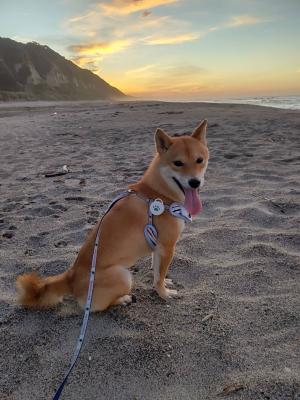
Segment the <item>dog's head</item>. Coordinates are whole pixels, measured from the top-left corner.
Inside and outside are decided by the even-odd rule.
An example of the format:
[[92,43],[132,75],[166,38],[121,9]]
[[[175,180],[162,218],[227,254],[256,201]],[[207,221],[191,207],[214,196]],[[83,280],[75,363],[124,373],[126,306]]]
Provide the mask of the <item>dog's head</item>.
[[171,189],[176,192],[183,201],[190,214],[194,215],[200,212],[202,207],[199,195],[199,191],[204,183],[204,175],[207,167],[209,155],[206,139],[206,133],[207,121],[203,120],[196,128],[190,136],[171,137],[161,129],[157,129],[155,136],[156,147],[158,154],[159,170],[161,175]]

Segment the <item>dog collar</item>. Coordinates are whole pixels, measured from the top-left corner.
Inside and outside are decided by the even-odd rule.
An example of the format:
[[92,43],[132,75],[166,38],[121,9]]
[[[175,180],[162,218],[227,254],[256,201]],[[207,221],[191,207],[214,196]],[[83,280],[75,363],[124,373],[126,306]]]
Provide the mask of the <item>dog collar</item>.
[[[169,211],[170,214],[175,217],[183,219],[186,222],[192,222],[192,217],[183,204],[178,202],[174,202],[169,205],[168,204],[164,204],[162,200],[159,198],[154,199],[150,199],[146,197],[142,194],[133,190],[134,189],[128,189],[127,193],[130,194],[134,194],[146,202],[149,203],[150,212],[154,215],[158,216],[162,214],[165,210]],[[161,203],[163,208],[162,213],[161,211],[157,209],[162,206],[161,205]],[[119,196],[124,197],[124,193]]]
[[133,190],[134,189],[128,189],[126,192],[117,197],[113,202],[113,204],[121,198],[125,197],[127,192],[127,195],[134,194],[140,198],[148,204],[148,222],[144,229],[144,234],[146,241],[151,249],[154,250],[157,245],[158,236],[158,232],[153,222],[153,216],[158,216],[163,214],[166,210],[174,217],[181,219],[185,222],[192,222],[192,218],[191,216],[183,205],[183,204],[176,202],[169,204],[171,205],[164,204],[162,200],[158,198],[156,199],[150,199],[146,197],[142,194]]

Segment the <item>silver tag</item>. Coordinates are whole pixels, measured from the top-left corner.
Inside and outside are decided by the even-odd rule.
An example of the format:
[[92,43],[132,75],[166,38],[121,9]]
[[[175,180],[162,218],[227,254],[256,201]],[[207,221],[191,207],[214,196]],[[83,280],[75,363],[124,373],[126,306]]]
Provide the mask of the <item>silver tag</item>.
[[162,200],[158,198],[158,199],[153,200],[150,205],[150,212],[154,215],[158,216],[162,214],[163,213],[165,209],[164,204]]

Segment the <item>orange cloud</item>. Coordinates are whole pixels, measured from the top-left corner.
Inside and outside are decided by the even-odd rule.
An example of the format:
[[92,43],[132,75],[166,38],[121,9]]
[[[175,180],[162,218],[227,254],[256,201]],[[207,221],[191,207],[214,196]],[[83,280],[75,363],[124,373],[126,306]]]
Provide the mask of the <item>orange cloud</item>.
[[69,47],[70,50],[75,53],[84,56],[96,56],[116,53],[120,52],[124,50],[132,44],[132,40],[128,39],[122,39],[124,40],[119,40],[93,43],[78,45],[74,45]]
[[97,73],[99,72],[99,68],[97,64],[97,63],[101,61],[103,59],[100,57],[74,57],[73,59],[72,57],[72,62],[79,66],[79,67],[91,70],[92,72]]
[[135,76],[148,76],[150,70],[152,70],[159,66],[156,64],[148,64],[150,65],[146,65],[142,67],[141,67],[126,71],[125,74],[129,74],[129,75],[133,74]]
[[144,38],[144,42],[148,45],[166,45],[182,43],[184,42],[196,40],[197,39],[201,36],[200,33],[184,33],[186,34],[182,34],[171,36],[152,37]]
[[110,15],[117,14],[125,15],[145,10],[156,7],[171,4],[177,2],[181,0],[114,0],[110,3],[99,4],[104,11],[106,15]]

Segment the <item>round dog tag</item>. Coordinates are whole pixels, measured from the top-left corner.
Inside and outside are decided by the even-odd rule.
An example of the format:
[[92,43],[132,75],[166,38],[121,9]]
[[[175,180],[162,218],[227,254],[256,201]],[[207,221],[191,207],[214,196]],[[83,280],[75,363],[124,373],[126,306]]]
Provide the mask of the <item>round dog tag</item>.
[[154,215],[158,216],[162,214],[164,211],[164,205],[162,200],[158,198],[158,199],[153,200],[150,205],[150,212]]

